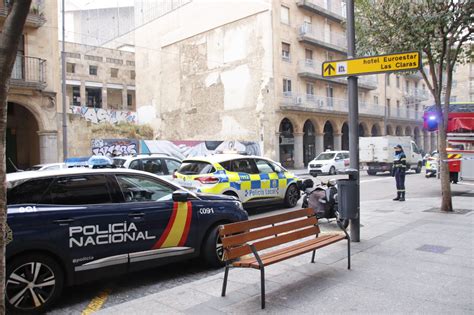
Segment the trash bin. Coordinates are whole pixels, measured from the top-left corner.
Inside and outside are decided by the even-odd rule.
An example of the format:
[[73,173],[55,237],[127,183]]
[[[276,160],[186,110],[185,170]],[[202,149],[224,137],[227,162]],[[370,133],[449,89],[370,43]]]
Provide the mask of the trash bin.
[[337,172],[340,174],[348,175],[348,179],[341,179],[337,180],[338,196],[338,208],[339,214],[341,219],[356,219],[358,215],[357,206],[359,204],[358,199],[359,198],[357,186],[358,184],[359,171],[355,169],[347,169]]

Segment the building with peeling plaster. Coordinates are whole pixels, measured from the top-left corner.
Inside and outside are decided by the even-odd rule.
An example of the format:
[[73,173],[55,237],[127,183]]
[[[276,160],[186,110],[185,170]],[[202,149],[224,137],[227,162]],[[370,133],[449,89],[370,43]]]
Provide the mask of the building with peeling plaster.
[[[284,166],[300,168],[324,149],[348,149],[347,80],[343,78],[323,78],[321,74],[322,61],[348,58],[344,26],[345,18],[345,1],[307,0],[289,1],[271,0],[237,1],[233,0],[219,1],[194,0],[139,28],[135,31],[137,112],[139,121],[152,124],[159,139],[175,140],[236,140],[261,141],[265,155],[281,162]],[[422,131],[422,102],[427,100],[427,94],[423,92],[421,79],[418,75],[398,77],[401,85],[397,86],[394,74],[359,77],[360,136],[371,136],[388,134],[409,135],[428,151],[436,144],[429,140],[435,137]]]

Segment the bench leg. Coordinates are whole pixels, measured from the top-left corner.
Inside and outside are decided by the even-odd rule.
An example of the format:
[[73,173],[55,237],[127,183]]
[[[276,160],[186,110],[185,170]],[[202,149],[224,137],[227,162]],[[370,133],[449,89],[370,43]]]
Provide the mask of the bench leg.
[[226,266],[225,268],[224,279],[223,283],[222,292],[221,296],[224,297],[226,293],[227,282],[229,269],[229,266]]
[[265,309],[265,280],[264,271],[264,267],[261,267],[260,271],[261,273],[261,308],[264,309]]
[[312,256],[311,263],[315,263],[315,255],[316,251],[315,249],[312,253]]
[[351,267],[351,256],[350,245],[351,241],[352,240],[348,239],[348,267],[347,267],[350,271]]

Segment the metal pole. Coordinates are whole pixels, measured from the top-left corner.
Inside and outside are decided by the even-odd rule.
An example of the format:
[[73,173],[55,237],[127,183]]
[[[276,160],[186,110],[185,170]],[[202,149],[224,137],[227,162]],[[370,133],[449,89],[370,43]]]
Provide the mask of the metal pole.
[[[358,115],[359,117],[358,108],[358,85],[356,76],[350,76],[348,79],[348,91],[349,113],[349,140],[350,162],[350,167],[353,169],[359,170],[359,132],[358,128],[359,122]],[[356,57],[355,40],[355,30],[354,7],[354,0],[347,0],[347,30],[348,52],[348,58],[350,59]],[[350,228],[351,240],[354,242],[360,242],[360,176],[357,176],[357,190],[355,203],[357,208],[357,215],[356,219],[351,219],[350,224]]]
[[62,0],[62,48],[61,52],[62,70],[62,123],[63,145],[63,161],[68,157],[68,149],[67,142],[68,144],[67,131],[67,118],[66,107],[67,109],[66,102],[66,67],[65,44],[65,0]]

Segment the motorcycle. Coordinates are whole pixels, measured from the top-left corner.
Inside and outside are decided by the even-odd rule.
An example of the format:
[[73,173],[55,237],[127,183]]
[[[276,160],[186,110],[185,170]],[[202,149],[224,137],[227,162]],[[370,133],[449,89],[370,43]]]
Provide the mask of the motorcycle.
[[438,167],[438,156],[433,156],[427,158],[425,166],[425,177],[427,178],[431,177],[435,177],[437,173]]
[[315,188],[313,179],[306,179],[301,182],[299,189],[303,192],[303,197],[302,208],[313,208],[318,219],[325,218],[329,220],[334,218],[346,229],[349,223],[349,220],[340,218],[338,207],[338,201],[337,194],[338,196],[337,183],[335,179],[331,179],[324,183],[321,181]]

